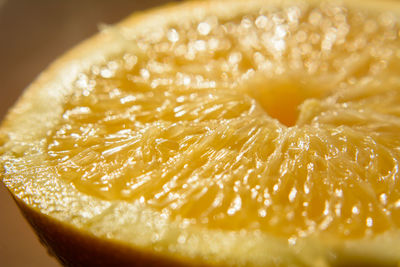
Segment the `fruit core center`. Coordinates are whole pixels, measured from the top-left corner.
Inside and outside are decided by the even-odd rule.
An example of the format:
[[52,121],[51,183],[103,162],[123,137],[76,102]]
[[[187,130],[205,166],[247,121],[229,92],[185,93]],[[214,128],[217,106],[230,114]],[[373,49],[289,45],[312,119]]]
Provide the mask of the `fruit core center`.
[[301,110],[301,106],[304,101],[311,98],[320,98],[322,94],[321,90],[316,88],[315,86],[310,83],[306,83],[290,79],[289,77],[284,79],[275,80],[267,79],[260,79],[254,84],[252,84],[246,88],[245,92],[257,101],[257,102],[269,116],[277,120],[284,125],[290,127],[295,125]]

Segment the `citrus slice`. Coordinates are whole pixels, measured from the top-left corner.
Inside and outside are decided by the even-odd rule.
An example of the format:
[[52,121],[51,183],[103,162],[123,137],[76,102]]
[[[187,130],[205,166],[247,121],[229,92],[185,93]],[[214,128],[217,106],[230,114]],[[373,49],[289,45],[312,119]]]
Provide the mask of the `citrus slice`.
[[400,137],[400,5],[394,2],[374,2],[264,1],[253,0],[188,2],[134,15],[116,26],[108,28],[59,59],[32,84],[6,118],[1,129],[0,149],[3,181],[44,243],[64,264],[73,266],[110,265],[266,266],[395,265],[400,263],[400,187],[399,183]]

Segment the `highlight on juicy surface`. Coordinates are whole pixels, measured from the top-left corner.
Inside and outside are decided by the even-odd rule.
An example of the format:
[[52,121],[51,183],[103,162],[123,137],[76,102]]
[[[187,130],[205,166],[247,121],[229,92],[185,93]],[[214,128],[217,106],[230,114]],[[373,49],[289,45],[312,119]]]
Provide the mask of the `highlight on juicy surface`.
[[[238,14],[233,20],[225,21],[214,16],[161,29],[132,40],[132,51],[126,51],[80,75],[75,84],[76,89],[65,105],[61,121],[47,137],[47,152],[61,179],[71,182],[83,193],[110,200],[139,201],[169,217],[187,219],[192,223],[223,230],[259,230],[293,239],[318,232],[324,232],[344,238],[357,238],[376,234],[400,225],[400,194],[398,184],[400,115],[399,46],[399,19],[387,14],[376,15],[331,4],[325,4],[317,7],[301,5],[255,11],[249,14]],[[123,37],[129,39],[129,31]]]

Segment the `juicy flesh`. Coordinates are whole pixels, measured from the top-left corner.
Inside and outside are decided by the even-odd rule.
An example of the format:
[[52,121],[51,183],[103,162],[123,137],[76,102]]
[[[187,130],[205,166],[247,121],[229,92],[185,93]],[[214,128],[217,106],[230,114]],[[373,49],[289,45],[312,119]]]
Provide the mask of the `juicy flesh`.
[[400,192],[398,172],[400,153],[400,98],[399,33],[398,19],[390,14],[377,15],[325,4],[317,7],[299,6],[266,9],[225,21],[212,16],[203,20],[155,30],[134,39],[126,32],[120,33],[133,48],[80,75],[75,84],[75,93],[68,98],[61,122],[47,138],[48,155],[55,165],[61,178],[74,184],[77,189],[87,194],[110,200],[137,201],[172,218],[217,229],[240,230],[258,230],[293,239],[319,232],[347,238],[357,238],[378,233],[400,225]]

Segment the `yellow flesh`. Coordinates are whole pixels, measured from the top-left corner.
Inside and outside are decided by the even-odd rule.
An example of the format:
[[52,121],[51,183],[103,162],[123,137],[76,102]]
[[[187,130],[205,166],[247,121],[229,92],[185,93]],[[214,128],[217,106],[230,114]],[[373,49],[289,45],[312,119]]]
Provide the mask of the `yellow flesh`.
[[79,76],[75,92],[65,104],[63,118],[47,138],[47,151],[60,177],[74,184],[80,192],[110,200],[139,201],[173,218],[182,218],[205,227],[230,230],[257,229],[276,235],[294,239],[320,232],[344,238],[358,238],[400,227],[400,197],[398,171],[400,155],[400,79],[400,48],[398,19],[389,14],[375,15],[326,4],[318,7],[303,5],[271,9],[237,17],[231,21],[221,21],[214,17],[151,31],[145,36],[132,40],[132,49]]

